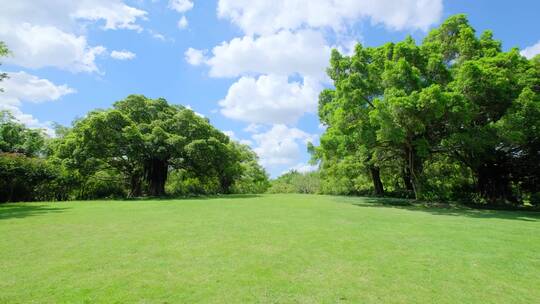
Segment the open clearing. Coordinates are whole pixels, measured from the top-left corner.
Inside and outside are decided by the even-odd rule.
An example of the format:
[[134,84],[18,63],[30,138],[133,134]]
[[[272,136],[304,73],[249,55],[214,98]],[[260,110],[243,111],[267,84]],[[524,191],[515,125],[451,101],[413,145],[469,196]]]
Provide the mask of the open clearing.
[[325,196],[285,195],[240,196],[205,199],[141,201],[109,201],[15,204],[0,205],[0,302],[17,303],[200,303],[473,303],[534,303],[540,298],[540,215],[536,213],[390,206],[385,200]]

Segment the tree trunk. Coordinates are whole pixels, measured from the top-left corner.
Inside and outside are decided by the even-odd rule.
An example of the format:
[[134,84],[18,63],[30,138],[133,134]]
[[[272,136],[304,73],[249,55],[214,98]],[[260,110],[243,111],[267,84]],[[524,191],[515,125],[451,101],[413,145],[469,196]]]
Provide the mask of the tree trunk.
[[146,179],[148,183],[149,193],[152,196],[161,196],[165,195],[165,184],[167,179],[168,171],[168,162],[163,160],[157,159],[153,159],[146,162],[145,167]]
[[515,202],[517,200],[513,197],[511,189],[509,173],[503,165],[494,163],[488,163],[480,166],[476,169],[477,185],[477,190],[482,197],[486,199],[488,203],[494,205],[502,202],[509,201]]
[[412,192],[414,191],[414,188],[412,182],[412,177],[409,170],[407,164],[403,169],[402,173],[403,175],[403,179],[405,187],[406,190]]
[[384,196],[384,189],[383,184],[380,177],[380,169],[376,166],[370,166],[370,172],[376,196]]
[[136,173],[132,173],[130,176],[130,191],[128,195],[129,198],[139,197],[142,196],[142,190],[141,179],[140,174]]
[[406,173],[407,178],[405,182],[406,184],[407,190],[412,190],[416,199],[419,199],[421,194],[421,189],[422,183],[420,179],[423,169],[423,161],[417,154],[414,147],[411,145],[406,145],[405,150]]

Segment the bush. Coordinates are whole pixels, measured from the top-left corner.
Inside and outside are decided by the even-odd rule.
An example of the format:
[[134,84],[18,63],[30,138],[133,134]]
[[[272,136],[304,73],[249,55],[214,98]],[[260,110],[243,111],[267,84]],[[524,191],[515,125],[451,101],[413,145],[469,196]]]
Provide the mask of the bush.
[[190,175],[186,170],[175,170],[170,173],[165,187],[167,195],[177,196],[204,195],[216,194],[220,192],[220,185],[218,177],[197,177]]
[[313,194],[320,193],[321,184],[320,177],[318,172],[300,173],[296,171],[292,171],[281,176],[276,179],[271,181],[271,185],[269,189],[268,188],[268,193],[300,193]]
[[81,199],[89,199],[112,198],[119,198],[126,197],[127,193],[123,179],[122,175],[116,172],[107,170],[98,171],[88,178],[83,184],[82,189],[84,189]]
[[43,159],[29,157],[16,153],[2,153],[0,156],[0,202],[33,201],[40,199],[40,190],[47,186],[46,185],[57,177],[58,172]]

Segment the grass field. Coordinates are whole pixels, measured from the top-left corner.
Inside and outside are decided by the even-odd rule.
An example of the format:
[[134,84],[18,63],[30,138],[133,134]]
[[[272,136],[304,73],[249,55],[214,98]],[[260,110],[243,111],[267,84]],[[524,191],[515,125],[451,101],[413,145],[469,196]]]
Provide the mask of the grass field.
[[540,296],[540,216],[534,213],[394,206],[383,200],[303,195],[264,195],[185,200],[76,202],[43,204],[0,204],[0,303],[304,303],[538,303]]

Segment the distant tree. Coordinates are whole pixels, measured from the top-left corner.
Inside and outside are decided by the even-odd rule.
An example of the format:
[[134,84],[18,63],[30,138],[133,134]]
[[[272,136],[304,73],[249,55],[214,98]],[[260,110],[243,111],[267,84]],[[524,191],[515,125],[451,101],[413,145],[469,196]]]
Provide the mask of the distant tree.
[[234,193],[248,193],[252,194],[259,193],[264,193],[269,188],[270,184],[268,175],[258,162],[258,156],[246,145],[240,144],[233,141],[230,143],[239,154],[239,164],[241,168],[241,174],[235,181],[232,188]]
[[301,173],[295,170],[286,173],[271,181],[271,185],[267,192],[272,193],[292,193],[315,194],[320,193],[320,179],[319,172],[311,172]]
[[10,112],[6,111],[0,111],[0,152],[7,153],[19,153],[28,156],[36,156],[43,152],[45,141],[45,136],[42,130],[38,129],[32,129],[28,128],[24,125],[16,120]]

